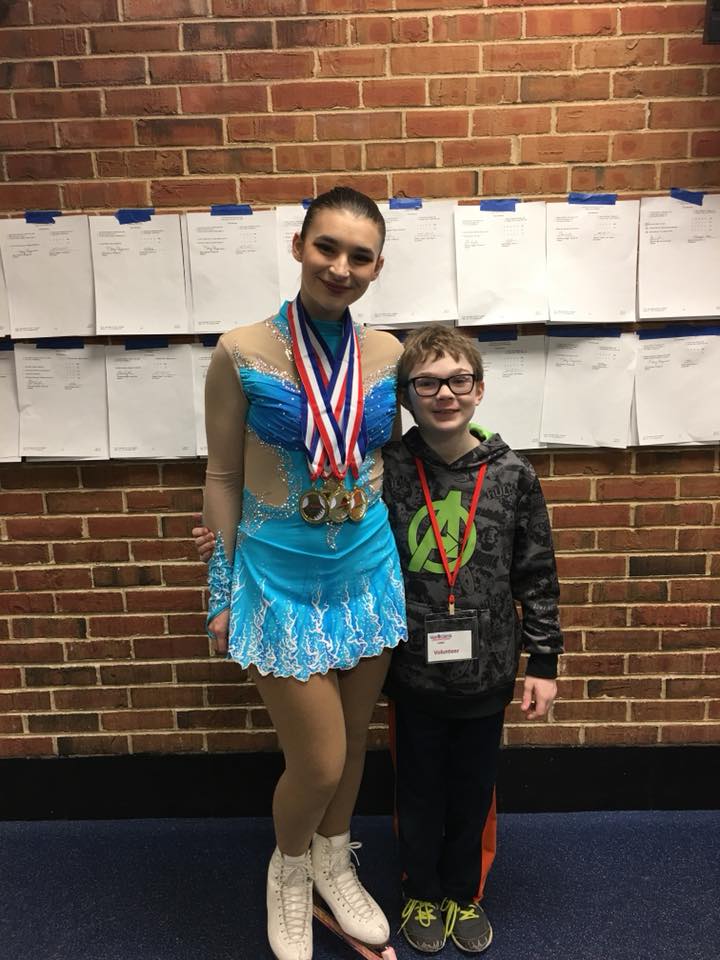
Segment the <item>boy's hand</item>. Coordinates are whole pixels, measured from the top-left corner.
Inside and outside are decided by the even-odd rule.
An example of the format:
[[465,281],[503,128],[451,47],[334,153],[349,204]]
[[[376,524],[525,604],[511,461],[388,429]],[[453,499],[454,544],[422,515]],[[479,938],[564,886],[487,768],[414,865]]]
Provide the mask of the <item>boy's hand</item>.
[[526,713],[526,719],[530,720],[545,716],[557,695],[557,684],[554,680],[532,676],[525,676],[521,710]]
[[191,533],[201,561],[208,562],[212,555],[215,547],[215,537],[212,531],[208,528],[201,525],[201,518],[198,514],[195,518],[198,524],[197,526],[193,527]]
[[214,648],[212,652],[217,656],[223,656],[227,654],[228,645],[229,609],[225,609],[218,614],[208,625],[208,631],[213,637],[212,644]]

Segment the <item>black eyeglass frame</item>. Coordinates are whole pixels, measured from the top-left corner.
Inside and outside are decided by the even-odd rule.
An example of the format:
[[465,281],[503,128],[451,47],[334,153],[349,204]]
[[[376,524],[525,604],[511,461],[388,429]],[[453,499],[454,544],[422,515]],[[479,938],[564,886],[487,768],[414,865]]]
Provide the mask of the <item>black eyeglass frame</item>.
[[[454,396],[468,396],[472,391],[479,378],[475,373],[458,373],[446,378],[435,377],[430,375],[423,375],[407,380],[405,386],[412,386],[417,396],[422,397],[433,397],[438,394],[443,385],[446,385]],[[431,393],[419,393],[416,386],[417,380],[433,380],[437,382],[437,389]],[[451,384],[451,381],[460,378],[466,378],[471,377],[470,388],[463,393],[458,393]]]

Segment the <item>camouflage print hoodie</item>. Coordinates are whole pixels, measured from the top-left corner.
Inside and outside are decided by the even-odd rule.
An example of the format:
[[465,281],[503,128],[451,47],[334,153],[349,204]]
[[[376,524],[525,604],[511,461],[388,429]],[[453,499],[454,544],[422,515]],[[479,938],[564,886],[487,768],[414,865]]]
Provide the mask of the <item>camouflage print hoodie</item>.
[[[558,614],[559,591],[549,519],[539,481],[530,463],[509,448],[499,436],[471,427],[481,444],[453,463],[448,465],[426,444],[415,426],[399,441],[384,447],[385,475],[384,492],[405,578],[409,641],[395,649],[384,691],[394,700],[411,702],[418,708],[444,716],[485,716],[503,709],[512,699],[521,648],[530,653],[526,673],[554,679],[562,643]],[[477,609],[480,634],[480,657],[471,661],[426,665],[424,651],[424,617],[429,611],[447,612],[448,586],[429,519],[414,459],[416,455],[422,460],[452,570],[461,541],[478,470],[487,461],[487,469],[475,519],[455,588],[456,610]],[[522,607],[522,620],[517,614],[515,600]]]

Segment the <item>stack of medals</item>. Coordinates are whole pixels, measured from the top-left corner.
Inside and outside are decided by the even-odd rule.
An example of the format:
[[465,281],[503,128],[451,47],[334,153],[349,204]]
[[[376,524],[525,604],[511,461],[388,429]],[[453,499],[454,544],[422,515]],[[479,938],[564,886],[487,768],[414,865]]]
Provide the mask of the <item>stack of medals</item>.
[[300,494],[298,507],[301,516],[308,524],[341,523],[348,519],[355,522],[361,521],[367,512],[368,496],[361,486],[346,487],[345,479],[348,469],[356,480],[367,444],[363,424],[364,402],[359,347],[348,309],[343,315],[341,342],[335,358],[307,317],[299,297],[288,308],[288,317],[293,349],[293,355],[303,389],[301,404],[303,433],[311,481],[322,480],[322,485],[309,488]]

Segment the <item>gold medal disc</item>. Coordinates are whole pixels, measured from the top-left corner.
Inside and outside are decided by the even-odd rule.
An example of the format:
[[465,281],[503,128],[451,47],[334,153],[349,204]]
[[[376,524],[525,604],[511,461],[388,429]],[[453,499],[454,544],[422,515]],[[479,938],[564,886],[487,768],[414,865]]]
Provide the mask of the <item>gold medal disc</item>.
[[365,517],[368,506],[368,499],[365,490],[360,487],[355,487],[348,491],[348,514],[350,521],[359,522]]
[[338,523],[342,523],[349,517],[350,495],[350,491],[343,486],[337,486],[336,488],[328,492],[327,495],[329,506],[329,518],[331,522]]
[[322,489],[311,488],[302,492],[299,497],[299,511],[302,518],[305,522],[315,525],[325,522],[329,519],[329,505],[328,498]]

